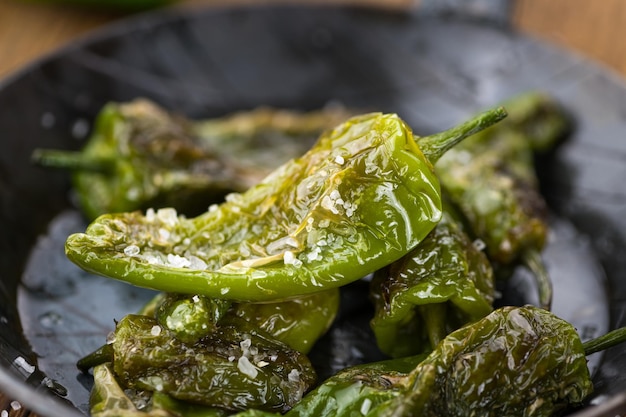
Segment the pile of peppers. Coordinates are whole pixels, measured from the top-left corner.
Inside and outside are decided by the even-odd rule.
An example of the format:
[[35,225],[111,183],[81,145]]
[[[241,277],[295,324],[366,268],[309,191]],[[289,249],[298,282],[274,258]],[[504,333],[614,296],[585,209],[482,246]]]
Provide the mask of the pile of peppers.
[[[95,384],[90,401],[92,417],[293,416],[546,416],[582,404],[593,388],[584,356],[625,340],[626,332],[620,330],[584,345],[571,325],[549,312],[551,286],[540,257],[548,229],[545,205],[534,173],[533,154],[554,146],[567,132],[569,121],[559,106],[545,94],[529,93],[443,132],[420,138],[395,114],[372,113],[355,116],[317,112],[277,117],[272,109],[199,122],[182,119],[146,101],[106,106],[86,147],[80,152],[40,150],[34,159],[43,165],[70,168],[89,224],[85,232],[69,236],[65,245],[68,258],[87,271],[161,292],[139,312],[117,321],[113,337],[99,349],[78,360],[82,372],[93,370]],[[372,307],[371,332],[380,351],[390,359],[346,368],[320,382],[308,355],[337,319],[343,288],[356,281],[368,282]],[[540,306],[494,308],[496,281],[517,265],[526,265],[538,276]],[[255,152],[237,157],[246,149],[255,149],[255,143],[288,144],[273,162],[255,160]],[[189,209],[192,199],[211,206],[197,215]],[[322,132],[311,146],[302,138]],[[96,180],[98,187],[84,186]]]

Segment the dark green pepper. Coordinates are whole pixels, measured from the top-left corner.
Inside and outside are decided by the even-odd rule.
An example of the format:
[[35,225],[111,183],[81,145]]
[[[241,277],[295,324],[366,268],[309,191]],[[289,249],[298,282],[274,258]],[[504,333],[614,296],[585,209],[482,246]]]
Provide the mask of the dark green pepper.
[[525,416],[548,417],[571,406],[580,404],[593,390],[585,356],[587,352],[573,326],[544,309],[528,306],[524,307],[505,307],[495,311],[480,321],[462,328],[448,335],[432,353],[410,373],[406,392],[376,410],[371,414],[381,417],[399,416],[440,417],[484,416],[489,417]]
[[317,135],[347,118],[347,113],[339,108],[303,113],[263,108],[220,118],[197,122],[169,113],[146,99],[123,104],[111,103],[104,107],[98,116],[93,132],[84,148],[79,152],[47,150],[39,149],[34,152],[33,159],[41,165],[73,170],[73,184],[82,209],[88,218],[94,219],[101,214],[130,211],[155,207],[174,207],[185,214],[194,215],[204,212],[210,204],[222,201],[226,192],[243,191],[257,183],[273,169],[290,158],[300,155],[309,149]]
[[224,203],[193,219],[178,216],[174,209],[104,215],[91,224],[85,233],[71,235],[66,242],[66,254],[76,264],[89,271],[160,291],[197,294],[240,301],[264,301],[291,298],[345,285],[379,269],[400,258],[413,248],[431,231],[441,218],[441,197],[438,180],[431,165],[449,148],[466,137],[495,123],[507,115],[501,107],[483,114],[449,131],[419,139],[421,150],[408,126],[395,115],[371,114],[353,118],[321,137],[315,146],[301,158],[291,160],[275,171],[262,182],[242,194],[231,194]]
[[480,319],[491,312],[494,298],[493,270],[486,256],[464,232],[461,224],[447,208],[440,222],[430,234],[410,253],[387,267],[376,272],[371,283],[370,295],[375,304],[375,315],[371,322],[378,346],[385,353],[393,357],[402,357],[430,351],[449,333],[467,323]]
[[242,320],[222,321],[214,332],[192,343],[185,343],[174,337],[154,319],[140,315],[128,315],[117,324],[113,342],[104,349],[108,357],[99,351],[96,356],[88,357],[82,365],[111,362],[116,379],[122,387],[138,390],[164,393],[173,398],[201,405],[229,410],[244,410],[250,408],[282,412],[291,408],[315,382],[316,374],[307,358],[303,355]]
[[543,150],[552,145],[566,132],[567,119],[552,100],[543,95],[532,93],[512,100],[504,105],[512,116],[500,124],[475,135],[449,152],[437,162],[436,169],[444,189],[452,202],[466,218],[473,234],[484,242],[490,259],[497,264],[507,266],[521,261],[532,269],[538,280],[540,304],[548,309],[551,302],[551,284],[541,260],[540,253],[545,244],[548,232],[547,205],[539,190],[533,159],[535,150]]

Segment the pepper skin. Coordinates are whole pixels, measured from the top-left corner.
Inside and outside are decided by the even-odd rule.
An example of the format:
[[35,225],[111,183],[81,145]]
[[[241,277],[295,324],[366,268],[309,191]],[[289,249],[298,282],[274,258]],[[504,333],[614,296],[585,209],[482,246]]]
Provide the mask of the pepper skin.
[[121,386],[132,389],[162,392],[173,398],[201,405],[232,410],[244,410],[250,408],[282,412],[291,408],[315,382],[316,374],[307,358],[303,355],[272,338],[264,332],[254,328],[244,321],[234,320],[222,324],[216,331],[193,343],[187,344],[174,337],[153,319],[139,315],[128,315],[117,324],[112,349],[113,355],[112,359],[114,375]]
[[592,384],[587,366],[584,348],[575,329],[568,323],[542,308],[528,307],[505,307],[495,311],[480,321],[462,328],[448,335],[435,350],[411,372],[407,391],[371,414],[380,417],[463,417],[467,416],[502,417],[550,417],[570,406],[579,404],[592,392]]
[[111,103],[104,107],[98,116],[93,132],[84,148],[79,152],[37,149],[33,154],[33,160],[40,165],[73,170],[73,185],[84,214],[91,220],[102,214],[141,210],[153,207],[172,207],[188,215],[201,214],[211,203],[220,202],[228,192],[242,191],[259,182],[273,169],[289,159],[300,155],[310,148],[317,135],[347,118],[347,112],[341,109],[330,109],[301,113],[263,108],[214,119],[194,121],[172,114],[143,98],[127,103]]
[[160,325],[169,330],[174,336],[187,343],[195,341],[215,331],[218,327],[221,320],[235,317],[248,322],[252,327],[260,329],[292,348],[302,353],[308,353],[314,344],[331,327],[339,308],[339,288],[334,288],[313,294],[277,302],[253,303],[234,303],[227,300],[214,299],[199,295],[188,295],[171,293],[159,295],[153,300],[140,313],[157,319]]
[[71,235],[66,241],[66,255],[85,270],[161,291],[197,294],[240,301],[264,301],[285,299],[345,285],[379,269],[400,258],[413,248],[431,231],[441,218],[441,197],[438,180],[431,166],[447,149],[468,136],[491,125],[507,115],[501,107],[483,114],[449,131],[419,139],[428,153],[424,157],[409,127],[395,115],[374,113],[353,118],[322,136],[315,146],[302,157],[288,162],[243,194],[231,194],[224,203],[193,219],[180,216],[173,209],[104,215],[90,225],[85,233]]
[[435,166],[443,188],[451,201],[465,217],[474,236],[484,241],[490,261],[505,267],[524,262],[536,275],[540,293],[540,302],[543,307],[550,308],[552,288],[540,258],[540,253],[546,242],[548,231],[548,211],[546,203],[540,192],[533,159],[535,150],[542,151],[551,146],[565,134],[568,124],[565,116],[551,99],[542,94],[531,93],[514,99],[505,104],[511,116],[501,123],[470,138],[444,155]]
[[430,351],[449,333],[465,324],[482,318],[491,312],[494,298],[494,285],[493,270],[486,256],[464,232],[462,226],[448,210],[444,208],[444,214],[439,224],[415,249],[398,261],[375,273],[370,288],[370,294],[375,306],[375,315],[370,323],[380,350],[393,357],[402,357]]

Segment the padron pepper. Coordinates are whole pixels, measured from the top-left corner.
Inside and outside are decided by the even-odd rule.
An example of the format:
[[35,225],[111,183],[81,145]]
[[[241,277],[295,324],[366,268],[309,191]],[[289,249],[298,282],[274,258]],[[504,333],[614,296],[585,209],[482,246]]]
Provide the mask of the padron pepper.
[[160,293],[139,313],[155,318],[161,326],[167,329],[177,338],[186,342],[193,342],[215,331],[218,327],[221,320],[235,317],[246,321],[255,328],[260,329],[292,348],[302,353],[308,353],[314,344],[331,326],[339,310],[339,288],[332,288],[321,292],[276,302],[254,303],[238,303],[227,300],[199,295],[190,295],[174,293]]
[[191,219],[179,215],[172,209],[148,210],[145,215],[139,212],[103,215],[91,224],[84,233],[71,235],[66,242],[66,253],[70,260],[88,271],[160,291],[197,294],[240,301],[262,301],[286,299],[344,285],[375,271],[402,257],[428,235],[441,218],[441,193],[432,165],[445,151],[466,137],[495,123],[507,115],[503,108],[496,108],[447,131],[419,139],[419,147],[409,127],[396,115],[375,113],[353,118],[321,136],[315,146],[303,156],[287,162],[258,184],[242,194],[230,194],[223,204],[212,206],[206,213]]
[[370,295],[375,307],[375,316],[370,322],[378,345],[383,352],[393,357],[402,357],[430,351],[449,333],[465,324],[482,318],[491,312],[494,299],[494,280],[492,267],[482,249],[476,246],[466,233],[450,207],[444,204],[444,213],[442,219],[432,232],[414,249],[402,258],[375,273],[370,286]]
[[474,136],[453,149],[437,162],[436,167],[442,186],[452,202],[465,217],[473,234],[485,243],[488,255],[495,264],[507,267],[521,262],[529,267],[535,275],[538,284],[540,305],[549,309],[552,296],[551,283],[541,259],[540,253],[546,242],[548,231],[548,212],[546,203],[540,192],[533,159],[535,150],[544,150],[552,145],[565,134],[568,125],[566,116],[549,97],[538,93],[529,93],[503,104],[511,116],[501,123]]
[[380,406],[369,415],[380,417],[467,417],[471,416],[500,417],[550,417],[570,407],[581,404],[593,389],[585,356],[623,341],[626,337],[626,329],[620,329],[592,341],[582,343],[574,327],[545,309],[532,306],[519,307],[503,307],[480,320],[448,335],[427,358],[412,371],[405,382],[407,388],[403,394]]
[[113,341],[95,354],[86,358],[79,366],[85,368],[110,362],[112,371],[118,384],[125,388],[163,393],[175,399],[205,406],[234,411],[256,408],[268,411],[284,412],[296,404],[315,382],[316,373],[306,356],[296,351],[245,321],[234,319],[222,322],[215,331],[192,343],[186,343],[173,336],[154,319],[143,315],[126,315],[116,326]]
[[210,204],[222,201],[225,194],[234,191],[243,191],[257,183],[273,169],[290,158],[300,155],[309,149],[318,134],[347,118],[347,112],[340,108],[300,113],[293,111],[264,108],[208,120],[194,121],[168,112],[149,100],[140,99],[127,103],[110,103],[103,108],[97,118],[94,129],[82,150],[78,152],[40,149],[33,152],[33,160],[43,166],[62,168],[73,171],[73,184],[82,210],[90,220],[102,214],[129,211],[154,207],[173,207],[189,216],[204,212]]

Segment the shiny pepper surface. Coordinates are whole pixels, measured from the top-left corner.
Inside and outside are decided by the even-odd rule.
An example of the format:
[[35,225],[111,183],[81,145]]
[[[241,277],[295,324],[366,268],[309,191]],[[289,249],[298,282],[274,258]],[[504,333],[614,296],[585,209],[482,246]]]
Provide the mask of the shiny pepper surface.
[[381,407],[374,415],[389,417],[463,417],[467,416],[502,417],[548,417],[570,406],[578,404],[591,393],[592,387],[583,345],[574,327],[544,309],[530,307],[505,307],[495,311],[480,321],[462,328],[448,335],[432,353],[411,372],[406,393]]
[[493,271],[487,257],[466,234],[458,220],[446,208],[442,219],[433,231],[414,249],[402,258],[387,267],[376,272],[371,283],[370,294],[375,306],[375,316],[370,323],[379,348],[385,353],[393,357],[402,357],[430,351],[449,333],[465,324],[482,318],[491,312],[494,298],[494,282]]
[[[430,162],[420,150],[410,129],[397,115],[374,113],[353,118],[322,136],[315,146],[302,157],[288,162],[243,194],[231,194],[224,203],[193,219],[180,216],[172,209],[101,216],[84,233],[71,235],[66,242],[66,256],[84,269],[134,284],[163,291],[196,294],[236,300],[257,301],[284,299],[340,286],[356,280],[398,259],[414,247],[431,231],[441,218],[441,197],[438,182]],[[463,138],[496,122],[506,115],[503,109],[495,109],[448,131],[424,138],[432,161]]]
[[225,323],[214,332],[192,343],[182,342],[157,324],[156,320],[140,315],[128,315],[117,324],[113,344],[113,371],[122,386],[133,389],[162,392],[174,398],[197,404],[231,410],[241,410],[252,408],[283,412],[289,409],[302,398],[303,394],[311,388],[316,379],[316,372],[306,357],[244,321],[236,320]]

